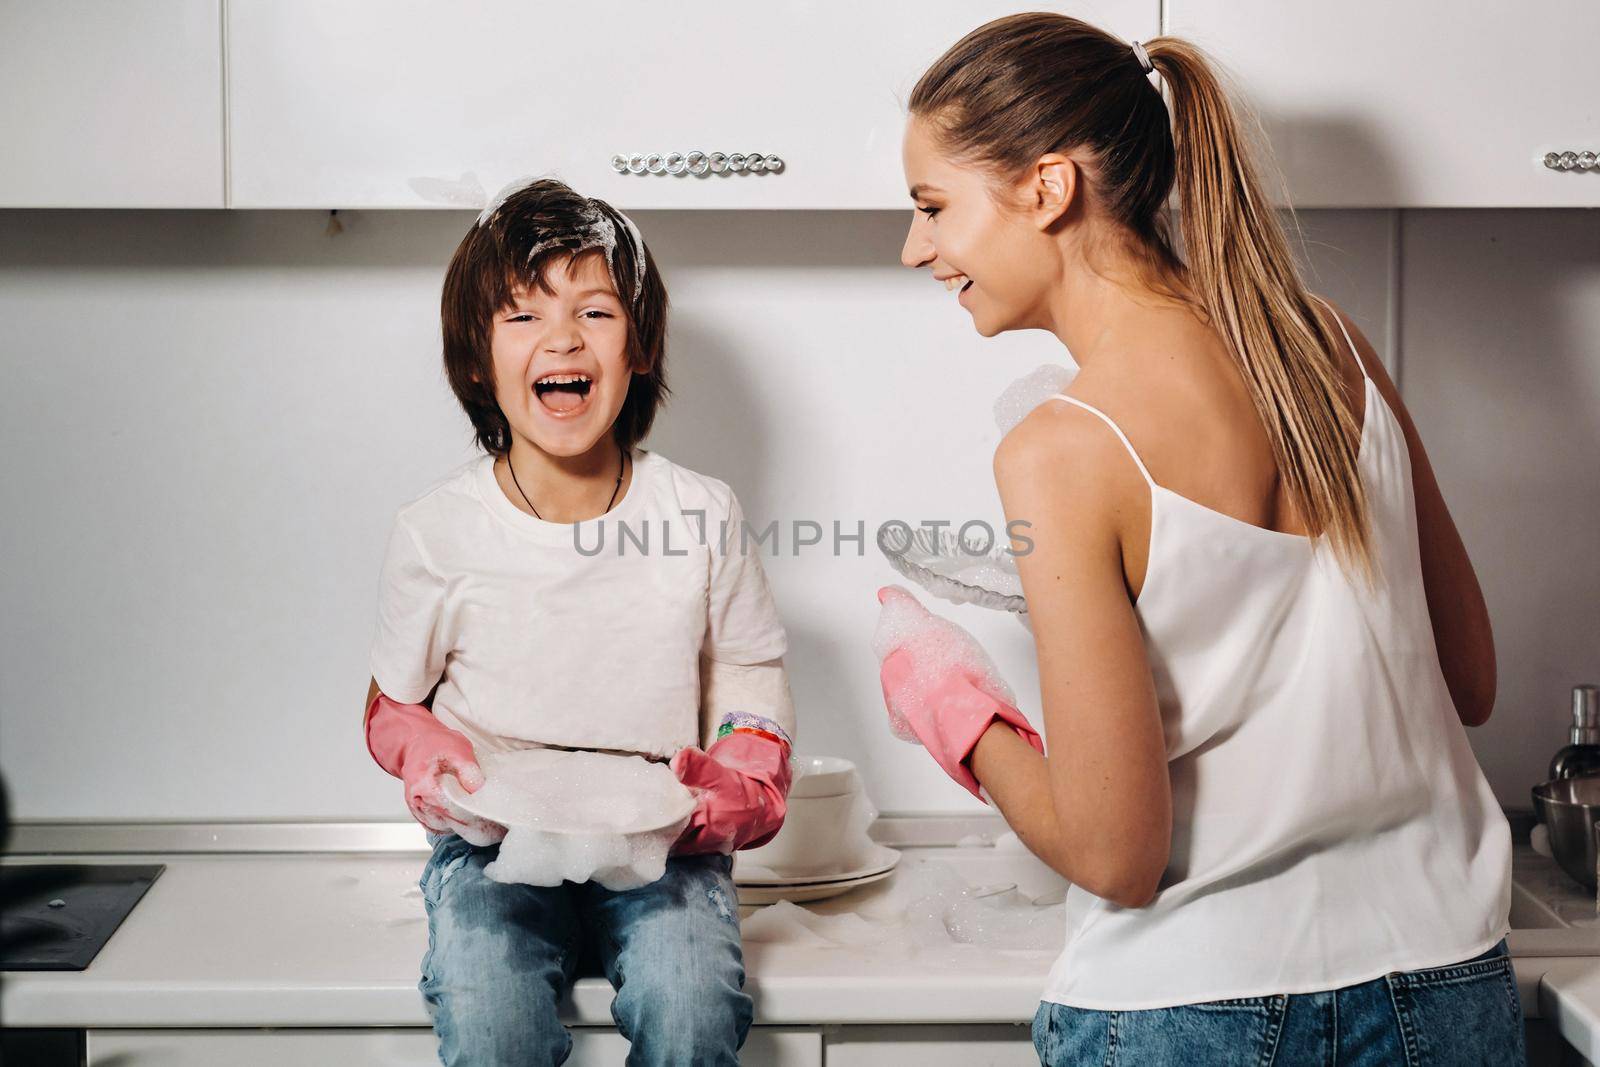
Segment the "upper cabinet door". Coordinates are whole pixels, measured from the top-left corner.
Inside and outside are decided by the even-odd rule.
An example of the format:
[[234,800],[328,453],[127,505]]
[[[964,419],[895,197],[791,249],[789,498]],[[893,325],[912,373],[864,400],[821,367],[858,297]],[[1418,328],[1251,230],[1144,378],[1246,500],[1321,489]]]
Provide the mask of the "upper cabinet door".
[[1429,207],[1600,205],[1600,169],[1561,171],[1545,166],[1546,153],[1600,151],[1600,4],[1593,0],[1551,0],[1515,6],[1487,0],[1417,3],[1384,0],[1343,0],[1337,3],[1287,3],[1282,0],[1168,0],[1168,32],[1195,41],[1233,70],[1247,99],[1259,112],[1296,207],[1375,206]]
[[0,0],[0,207],[219,208],[224,206],[221,0]]
[[[640,0],[471,0],[451,3],[397,0],[230,0],[228,41],[231,205],[246,208],[476,207],[511,179],[549,173],[623,208],[908,208],[900,158],[905,99],[921,71],[960,36],[993,17],[1039,5],[1001,0],[697,0],[693,3],[647,3]],[[687,169],[690,152],[779,157],[782,168],[769,172],[618,174],[611,157],[659,154],[656,169]],[[1087,0],[1065,9],[1126,38],[1155,35],[1159,0]]]

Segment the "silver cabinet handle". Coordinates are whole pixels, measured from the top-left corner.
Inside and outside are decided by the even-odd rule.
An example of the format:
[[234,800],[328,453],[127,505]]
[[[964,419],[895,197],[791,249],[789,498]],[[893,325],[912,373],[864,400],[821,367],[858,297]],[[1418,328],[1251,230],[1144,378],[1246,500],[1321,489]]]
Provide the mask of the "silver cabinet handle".
[[776,154],[704,152],[696,150],[688,152],[614,154],[609,162],[616,173],[667,175],[687,174],[698,177],[708,174],[737,173],[781,172],[786,164]]
[[1543,157],[1543,162],[1546,168],[1563,171],[1600,169],[1600,159],[1594,151],[1574,151],[1569,150],[1560,152],[1548,152]]

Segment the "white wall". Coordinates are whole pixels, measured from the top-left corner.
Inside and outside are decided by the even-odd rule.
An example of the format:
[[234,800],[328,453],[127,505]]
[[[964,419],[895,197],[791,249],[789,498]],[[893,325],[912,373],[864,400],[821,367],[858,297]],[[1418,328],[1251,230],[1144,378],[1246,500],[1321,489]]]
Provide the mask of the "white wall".
[[[441,273],[471,212],[343,213],[344,233],[329,237],[320,212],[0,211],[0,463],[4,463],[0,760],[16,818],[403,817],[397,785],[369,761],[359,730],[380,553],[396,505],[471,454],[471,436],[439,369],[437,305]],[[1044,333],[981,339],[944,289],[896,264],[907,213],[639,213],[674,300],[668,375],[676,393],[647,446],[734,484],[753,522],[781,521],[783,555],[766,561],[789,632],[801,751],[856,758],[880,807],[889,811],[965,810],[976,806],[921,754],[887,734],[868,641],[878,585],[898,579],[870,541],[884,519],[1001,519],[990,476],[993,397],[1018,375],[1066,354]],[[1600,448],[1600,214],[1575,212],[1309,212],[1302,219],[1320,290],[1348,307],[1388,359],[1399,346],[1405,384],[1495,611],[1503,681],[1498,716],[1473,739],[1503,802],[1521,806],[1561,737],[1565,687],[1600,672]],[[944,606],[981,636],[1035,715],[1038,691],[1028,635],[1012,618]],[[864,554],[791,549],[790,522],[866,523]]]

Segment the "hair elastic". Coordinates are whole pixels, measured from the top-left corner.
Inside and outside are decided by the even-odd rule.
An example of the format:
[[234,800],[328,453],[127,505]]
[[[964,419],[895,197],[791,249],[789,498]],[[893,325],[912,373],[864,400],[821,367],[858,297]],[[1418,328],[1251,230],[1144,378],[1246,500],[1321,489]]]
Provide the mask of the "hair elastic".
[[1147,52],[1141,42],[1137,41],[1133,41],[1131,46],[1135,56],[1138,60],[1145,74],[1153,72],[1155,68]]

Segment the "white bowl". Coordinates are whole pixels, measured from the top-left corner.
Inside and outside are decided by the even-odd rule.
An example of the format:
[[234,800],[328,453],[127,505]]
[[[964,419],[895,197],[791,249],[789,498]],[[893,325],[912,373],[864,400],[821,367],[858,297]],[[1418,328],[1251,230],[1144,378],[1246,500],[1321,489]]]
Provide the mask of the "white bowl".
[[873,855],[876,846],[866,832],[876,814],[863,790],[853,762],[839,757],[815,757],[801,760],[805,772],[794,781],[789,794],[785,822],[778,834],[765,845],[738,853],[744,862],[773,870],[782,878],[823,877],[835,872],[851,870]]
[[861,783],[852,762],[842,757],[819,757],[799,758],[800,772],[793,782],[789,794],[790,799],[827,797],[851,794],[861,791]]

